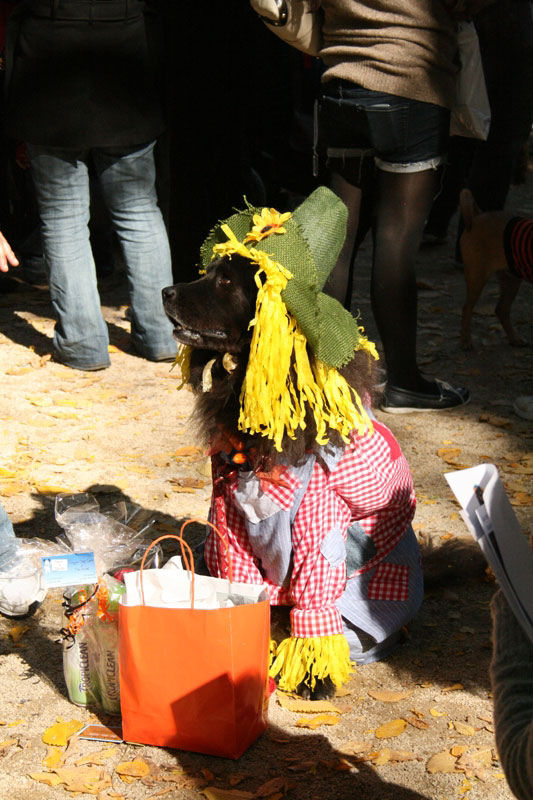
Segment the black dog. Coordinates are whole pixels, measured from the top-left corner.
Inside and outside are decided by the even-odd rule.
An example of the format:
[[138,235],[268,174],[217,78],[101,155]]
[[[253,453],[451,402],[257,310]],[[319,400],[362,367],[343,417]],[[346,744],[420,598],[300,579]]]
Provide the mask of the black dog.
[[[281,457],[268,437],[257,435],[244,435],[238,429],[241,387],[247,369],[252,333],[249,322],[254,318],[257,293],[255,278],[257,267],[250,260],[239,255],[213,259],[205,276],[191,283],[174,285],[163,290],[163,303],[166,314],[174,326],[174,336],[180,342],[192,348],[189,382],[196,395],[195,416],[205,442],[213,441],[224,430],[234,438],[245,441],[248,458],[247,469],[269,471]],[[375,376],[368,354],[363,351],[356,351],[351,362],[340,371],[361,397],[371,394]],[[285,463],[297,464],[304,455],[316,446],[316,428],[312,414],[308,413],[305,426],[293,440],[286,435],[283,444],[283,459]],[[303,696],[318,699],[333,695],[334,689],[330,679],[317,680],[312,691],[304,680],[298,691]],[[332,442],[342,446],[341,438],[335,430],[328,430]]]

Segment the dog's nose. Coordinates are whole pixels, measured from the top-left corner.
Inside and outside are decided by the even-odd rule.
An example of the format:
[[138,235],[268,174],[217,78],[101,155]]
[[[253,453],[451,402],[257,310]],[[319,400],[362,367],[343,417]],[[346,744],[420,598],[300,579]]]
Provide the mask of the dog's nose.
[[162,293],[163,301],[171,302],[175,299],[177,295],[176,286],[170,286],[162,289]]

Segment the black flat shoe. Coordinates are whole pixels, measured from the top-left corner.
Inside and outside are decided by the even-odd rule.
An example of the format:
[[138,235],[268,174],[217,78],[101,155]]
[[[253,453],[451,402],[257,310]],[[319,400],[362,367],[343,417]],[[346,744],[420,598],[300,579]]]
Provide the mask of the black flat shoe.
[[380,409],[385,412],[398,414],[452,409],[464,405],[470,401],[470,394],[467,388],[461,387],[453,387],[446,382],[437,379],[434,381],[438,390],[438,394],[431,394],[411,391],[387,384],[380,403]]

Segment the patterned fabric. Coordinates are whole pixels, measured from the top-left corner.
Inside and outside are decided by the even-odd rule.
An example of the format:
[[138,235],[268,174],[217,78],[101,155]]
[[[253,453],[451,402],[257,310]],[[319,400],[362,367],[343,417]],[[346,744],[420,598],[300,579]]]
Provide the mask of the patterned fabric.
[[[389,430],[375,421],[373,434],[353,435],[337,463],[329,469],[325,460],[317,456],[307,489],[292,524],[292,569],[288,585],[278,586],[264,575],[260,559],[253,553],[247,532],[245,516],[235,502],[235,493],[239,484],[239,472],[216,453],[212,458],[213,488],[210,519],[227,541],[230,549],[234,580],[253,583],[267,583],[271,604],[292,606],[291,617],[292,635],[300,637],[324,636],[343,632],[342,616],[336,605],[346,586],[345,558],[339,558],[349,525],[357,521],[374,543],[375,555],[353,574],[358,575],[375,568],[396,546],[408,528],[415,511],[415,499],[411,473],[398,444]],[[211,575],[227,577],[228,567],[225,546],[214,533],[208,533],[205,549],[206,562]],[[269,497],[281,508],[288,508],[289,492],[296,493],[296,483],[269,483],[263,475],[263,485]],[[387,599],[404,600],[405,591],[404,574],[396,575],[391,583],[391,571],[383,575]],[[322,547],[326,538],[331,543],[336,537],[340,547]],[[375,579],[373,591],[378,591],[379,579]]]
[[407,566],[387,563],[380,563],[368,587],[368,598],[371,600],[389,600],[404,601],[408,599],[409,570]]
[[509,268],[514,274],[529,282],[533,282],[533,219],[521,218],[516,218],[509,219],[504,232],[504,247]]

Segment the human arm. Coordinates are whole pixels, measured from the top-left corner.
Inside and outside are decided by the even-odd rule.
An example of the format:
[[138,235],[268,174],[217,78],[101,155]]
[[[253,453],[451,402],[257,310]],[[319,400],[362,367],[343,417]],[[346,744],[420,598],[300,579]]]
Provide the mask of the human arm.
[[19,262],[7,240],[0,231],[0,271],[7,272],[10,266],[18,266]]
[[493,619],[493,653],[490,672],[493,690],[496,743],[504,773],[511,789],[519,800],[532,800],[533,796],[533,644],[529,641],[509,606],[501,589],[493,598],[491,608]]

